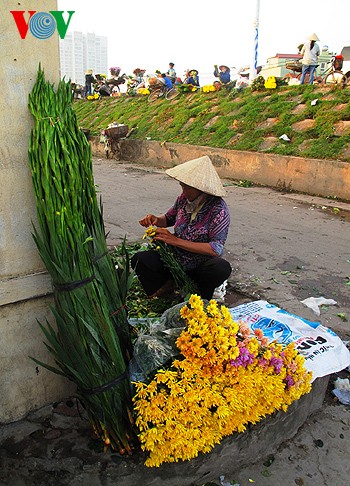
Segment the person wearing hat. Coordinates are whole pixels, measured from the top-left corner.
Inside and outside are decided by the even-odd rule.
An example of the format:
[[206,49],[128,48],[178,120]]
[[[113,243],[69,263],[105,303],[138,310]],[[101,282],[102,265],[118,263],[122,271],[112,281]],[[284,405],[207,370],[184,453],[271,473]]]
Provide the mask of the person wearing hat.
[[87,96],[92,94],[92,84],[96,82],[96,81],[92,73],[93,73],[93,70],[92,69],[88,69],[85,74],[85,82],[84,97],[86,98]]
[[194,69],[190,70],[188,70],[188,77],[184,80],[184,84],[191,84],[191,85],[199,87],[199,82],[198,71]]
[[[156,226],[155,241],[161,241],[173,247],[177,259],[188,275],[196,284],[201,297],[208,300],[212,298],[215,288],[220,286],[231,274],[231,264],[221,256],[227,236],[230,222],[230,217],[227,205],[223,198],[225,191],[209,156],[204,156],[179,165],[164,172],[179,182],[183,192],[178,196],[174,204],[165,214],[158,216],[147,214],[139,222],[143,227]],[[131,259],[131,263],[147,295],[151,297],[163,295],[168,290],[171,283],[171,274],[169,270],[163,263],[157,251],[153,250],[147,250],[136,253]],[[168,227],[174,227],[173,233],[169,231]]]
[[219,67],[216,65],[214,65],[214,76],[220,79],[220,81],[222,84],[226,84],[230,83],[230,71],[229,67],[224,65],[220,65]]
[[309,79],[308,83],[313,85],[315,71],[317,66],[318,57],[320,54],[320,49],[316,41],[320,41],[316,34],[312,34],[304,44],[301,49],[300,53],[303,57],[301,63],[302,61],[302,73],[300,81],[300,84],[304,84],[305,80],[306,74],[309,73]]

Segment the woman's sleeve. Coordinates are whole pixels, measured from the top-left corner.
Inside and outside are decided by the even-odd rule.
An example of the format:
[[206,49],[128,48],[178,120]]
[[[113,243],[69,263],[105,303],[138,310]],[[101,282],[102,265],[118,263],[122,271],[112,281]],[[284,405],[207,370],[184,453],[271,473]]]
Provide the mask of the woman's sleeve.
[[174,205],[167,211],[165,215],[167,223],[167,227],[171,227],[174,226],[179,207],[179,201],[180,195],[176,200]]
[[213,208],[209,230],[209,235],[210,239],[209,243],[212,248],[218,256],[222,256],[224,245],[226,241],[228,233],[230,222],[230,217],[228,208],[224,200],[221,200],[219,204]]

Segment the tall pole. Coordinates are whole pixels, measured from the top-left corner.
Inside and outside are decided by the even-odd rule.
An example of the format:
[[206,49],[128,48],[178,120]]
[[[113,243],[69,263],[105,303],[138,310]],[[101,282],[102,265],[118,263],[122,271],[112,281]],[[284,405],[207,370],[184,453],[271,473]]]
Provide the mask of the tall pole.
[[260,0],[256,0],[256,12],[254,21],[253,25],[254,29],[254,35],[253,54],[251,63],[250,68],[250,73],[249,78],[250,84],[257,76],[257,72],[258,50],[258,44],[259,22]]

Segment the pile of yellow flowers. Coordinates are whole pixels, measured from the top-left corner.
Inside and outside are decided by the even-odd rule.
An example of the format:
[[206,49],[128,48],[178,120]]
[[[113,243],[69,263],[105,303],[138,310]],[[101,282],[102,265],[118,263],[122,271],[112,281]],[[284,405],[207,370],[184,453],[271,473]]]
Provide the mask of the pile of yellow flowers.
[[273,76],[269,76],[266,80],[264,84],[264,87],[268,89],[275,89],[277,86],[276,82],[276,78]]
[[304,359],[296,350],[293,343],[285,347],[275,342],[268,342],[261,330],[255,330],[253,335],[247,324],[234,322],[228,309],[222,305],[220,309],[215,300],[211,300],[206,307],[199,296],[192,294],[188,302],[180,311],[182,317],[186,320],[187,326],[176,341],[183,358],[174,360],[170,369],[159,370],[149,385],[137,381],[134,404],[141,448],[149,453],[145,465],[151,467],[159,467],[162,463],[193,459],[200,453],[207,453],[226,436],[244,431],[248,423],[257,423],[265,416],[279,410],[286,411],[289,405],[311,389],[311,373],[304,368]]
[[217,90],[213,84],[209,85],[205,85],[201,88],[203,93],[213,92],[217,91]]
[[149,89],[147,88],[138,88],[136,92],[137,92],[137,94],[145,95],[149,95],[150,93]]
[[89,100],[93,101],[94,100],[98,100],[100,97],[99,93],[94,93],[94,94],[86,96],[86,99]]

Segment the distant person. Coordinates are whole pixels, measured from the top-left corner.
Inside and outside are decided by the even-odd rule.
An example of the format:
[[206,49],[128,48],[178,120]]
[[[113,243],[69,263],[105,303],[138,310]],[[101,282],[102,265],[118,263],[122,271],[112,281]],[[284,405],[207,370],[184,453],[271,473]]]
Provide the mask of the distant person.
[[154,84],[159,87],[159,85],[164,85],[165,87],[165,83],[166,83],[162,73],[158,70],[155,71],[157,82]]
[[161,76],[164,81],[166,90],[168,91],[172,89],[173,88],[173,84],[170,78],[164,73]]
[[[184,80],[184,84],[191,84],[191,85],[199,87],[199,82],[198,71],[194,69],[188,71],[188,77]],[[187,77],[187,72],[186,75]]]
[[224,65],[220,65],[219,67],[216,65],[214,65],[214,73],[213,73],[215,77],[219,78],[219,79],[222,84],[226,84],[230,83],[231,79],[230,78],[230,68]]
[[169,64],[169,68],[166,74],[172,82],[174,84],[176,80],[176,73],[174,67],[174,63],[170,62]]
[[92,86],[96,81],[93,75],[93,71],[92,69],[88,69],[85,74],[85,85],[84,96],[85,98],[90,95],[92,94]]
[[301,63],[302,61],[302,73],[300,81],[300,84],[304,84],[305,80],[306,74],[309,73],[309,79],[308,84],[313,84],[315,71],[317,66],[318,57],[320,54],[320,49],[316,41],[320,41],[316,34],[312,34],[309,38],[307,42],[302,46],[300,53],[303,57]]
[[183,84],[186,84],[186,80],[190,77],[190,73],[189,75],[190,70],[189,69],[185,69],[187,70],[184,72]]
[[144,69],[139,68],[135,68],[133,72],[135,79],[139,84],[144,82],[144,77],[146,70]]
[[119,67],[110,67],[109,69],[111,77],[111,78],[116,79],[120,76],[121,68]]
[[110,76],[107,80],[107,84],[112,87],[111,90],[112,93],[116,93],[119,92],[120,94],[120,90],[119,86],[125,83],[125,75],[120,76],[121,68],[119,67],[112,67],[108,70],[110,70]]

